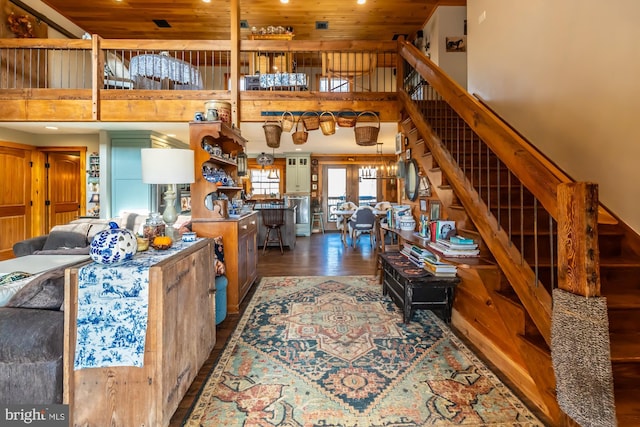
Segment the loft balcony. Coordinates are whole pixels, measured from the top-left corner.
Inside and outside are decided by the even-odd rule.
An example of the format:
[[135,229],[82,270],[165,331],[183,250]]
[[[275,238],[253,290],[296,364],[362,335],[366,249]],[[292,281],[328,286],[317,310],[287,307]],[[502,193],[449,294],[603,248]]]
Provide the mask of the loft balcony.
[[108,40],[95,36],[92,40],[40,39],[0,39],[0,115],[3,121],[117,121],[172,122],[192,120],[194,112],[202,110],[205,100],[229,100],[236,107],[237,121],[264,121],[267,111],[294,111],[319,110],[339,110],[345,106],[345,101],[358,103],[358,109],[379,111],[381,121],[397,122],[398,41],[372,42],[363,41],[341,42],[318,42],[283,40],[241,40],[237,50],[231,49],[231,41]]

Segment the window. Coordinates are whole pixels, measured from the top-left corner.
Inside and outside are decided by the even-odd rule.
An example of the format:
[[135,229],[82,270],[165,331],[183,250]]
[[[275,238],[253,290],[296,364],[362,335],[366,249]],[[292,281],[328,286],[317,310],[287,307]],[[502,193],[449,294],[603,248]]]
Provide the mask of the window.
[[350,92],[350,87],[348,79],[333,78],[321,77],[319,80],[319,91],[324,92]]
[[359,185],[358,192],[359,196],[358,201],[358,205],[374,205],[377,201],[377,186],[378,180],[376,179],[377,173],[377,169],[374,167],[359,167]]
[[[261,169],[250,169],[250,176],[252,188],[250,192],[254,195],[264,195],[279,194],[280,190],[280,178],[275,179],[267,177],[272,168]],[[279,172],[278,176],[280,176]]]

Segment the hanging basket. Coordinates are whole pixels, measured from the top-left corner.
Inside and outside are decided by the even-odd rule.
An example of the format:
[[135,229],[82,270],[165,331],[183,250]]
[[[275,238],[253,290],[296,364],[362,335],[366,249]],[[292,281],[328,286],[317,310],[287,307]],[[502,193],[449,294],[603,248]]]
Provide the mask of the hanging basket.
[[299,130],[299,126],[301,122],[300,118],[296,123],[295,132],[292,133],[292,139],[294,144],[297,145],[301,145],[306,143],[307,142],[308,134],[309,133],[304,130],[304,124],[303,126],[303,130],[301,131]]
[[320,122],[318,113],[313,111],[305,111],[299,118],[302,119],[304,126],[307,131],[317,130],[320,126]]
[[330,111],[326,111],[321,113],[319,117],[320,123],[320,127],[323,134],[327,136],[335,134],[336,129],[335,128],[335,116]]
[[[380,120],[378,116],[375,112],[368,111],[364,111],[357,116],[356,122],[354,128],[356,143],[361,146],[371,146],[376,145],[379,132],[380,128]],[[364,124],[362,120],[362,115],[373,115],[377,121],[376,126],[372,126],[368,124]]]
[[295,118],[293,114],[293,113],[287,111],[282,114],[281,122],[282,130],[285,132],[289,132],[292,130],[295,123]]
[[339,127],[354,127],[357,119],[357,114],[354,110],[348,109],[343,109],[337,114],[336,121]]
[[266,122],[263,126],[264,131],[265,135],[265,139],[268,147],[275,148],[280,148],[280,142],[282,130],[281,124],[273,122]]

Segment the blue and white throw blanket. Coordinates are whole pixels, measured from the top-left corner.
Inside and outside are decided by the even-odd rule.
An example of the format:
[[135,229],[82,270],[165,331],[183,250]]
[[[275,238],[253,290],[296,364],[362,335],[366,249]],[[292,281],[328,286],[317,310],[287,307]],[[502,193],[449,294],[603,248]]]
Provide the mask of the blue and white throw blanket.
[[74,370],[86,368],[124,366],[142,367],[144,363],[144,355],[148,313],[149,268],[164,259],[196,243],[176,241],[171,248],[161,251],[151,250],[136,254],[133,259],[117,265],[111,265],[92,263],[80,268],[78,275],[78,294],[77,337],[74,364]]

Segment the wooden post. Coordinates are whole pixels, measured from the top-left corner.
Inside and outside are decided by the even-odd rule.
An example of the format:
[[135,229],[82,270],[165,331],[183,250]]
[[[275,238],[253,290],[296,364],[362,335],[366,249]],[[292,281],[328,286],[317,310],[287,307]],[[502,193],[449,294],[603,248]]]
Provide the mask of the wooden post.
[[231,0],[230,9],[230,13],[231,53],[230,51],[231,57],[231,96],[230,101],[232,105],[232,123],[239,127],[241,121],[239,103],[239,98],[240,92],[239,88],[240,64],[240,4],[239,0]]
[[101,37],[94,34],[92,37],[92,62],[93,66],[92,81],[92,120],[100,120],[100,88],[103,88],[104,82],[104,62],[105,58],[100,48]]
[[580,182],[581,183],[565,183],[558,186],[558,282],[559,288],[577,295],[592,297],[600,295],[598,232],[597,226],[599,201],[597,184]]

